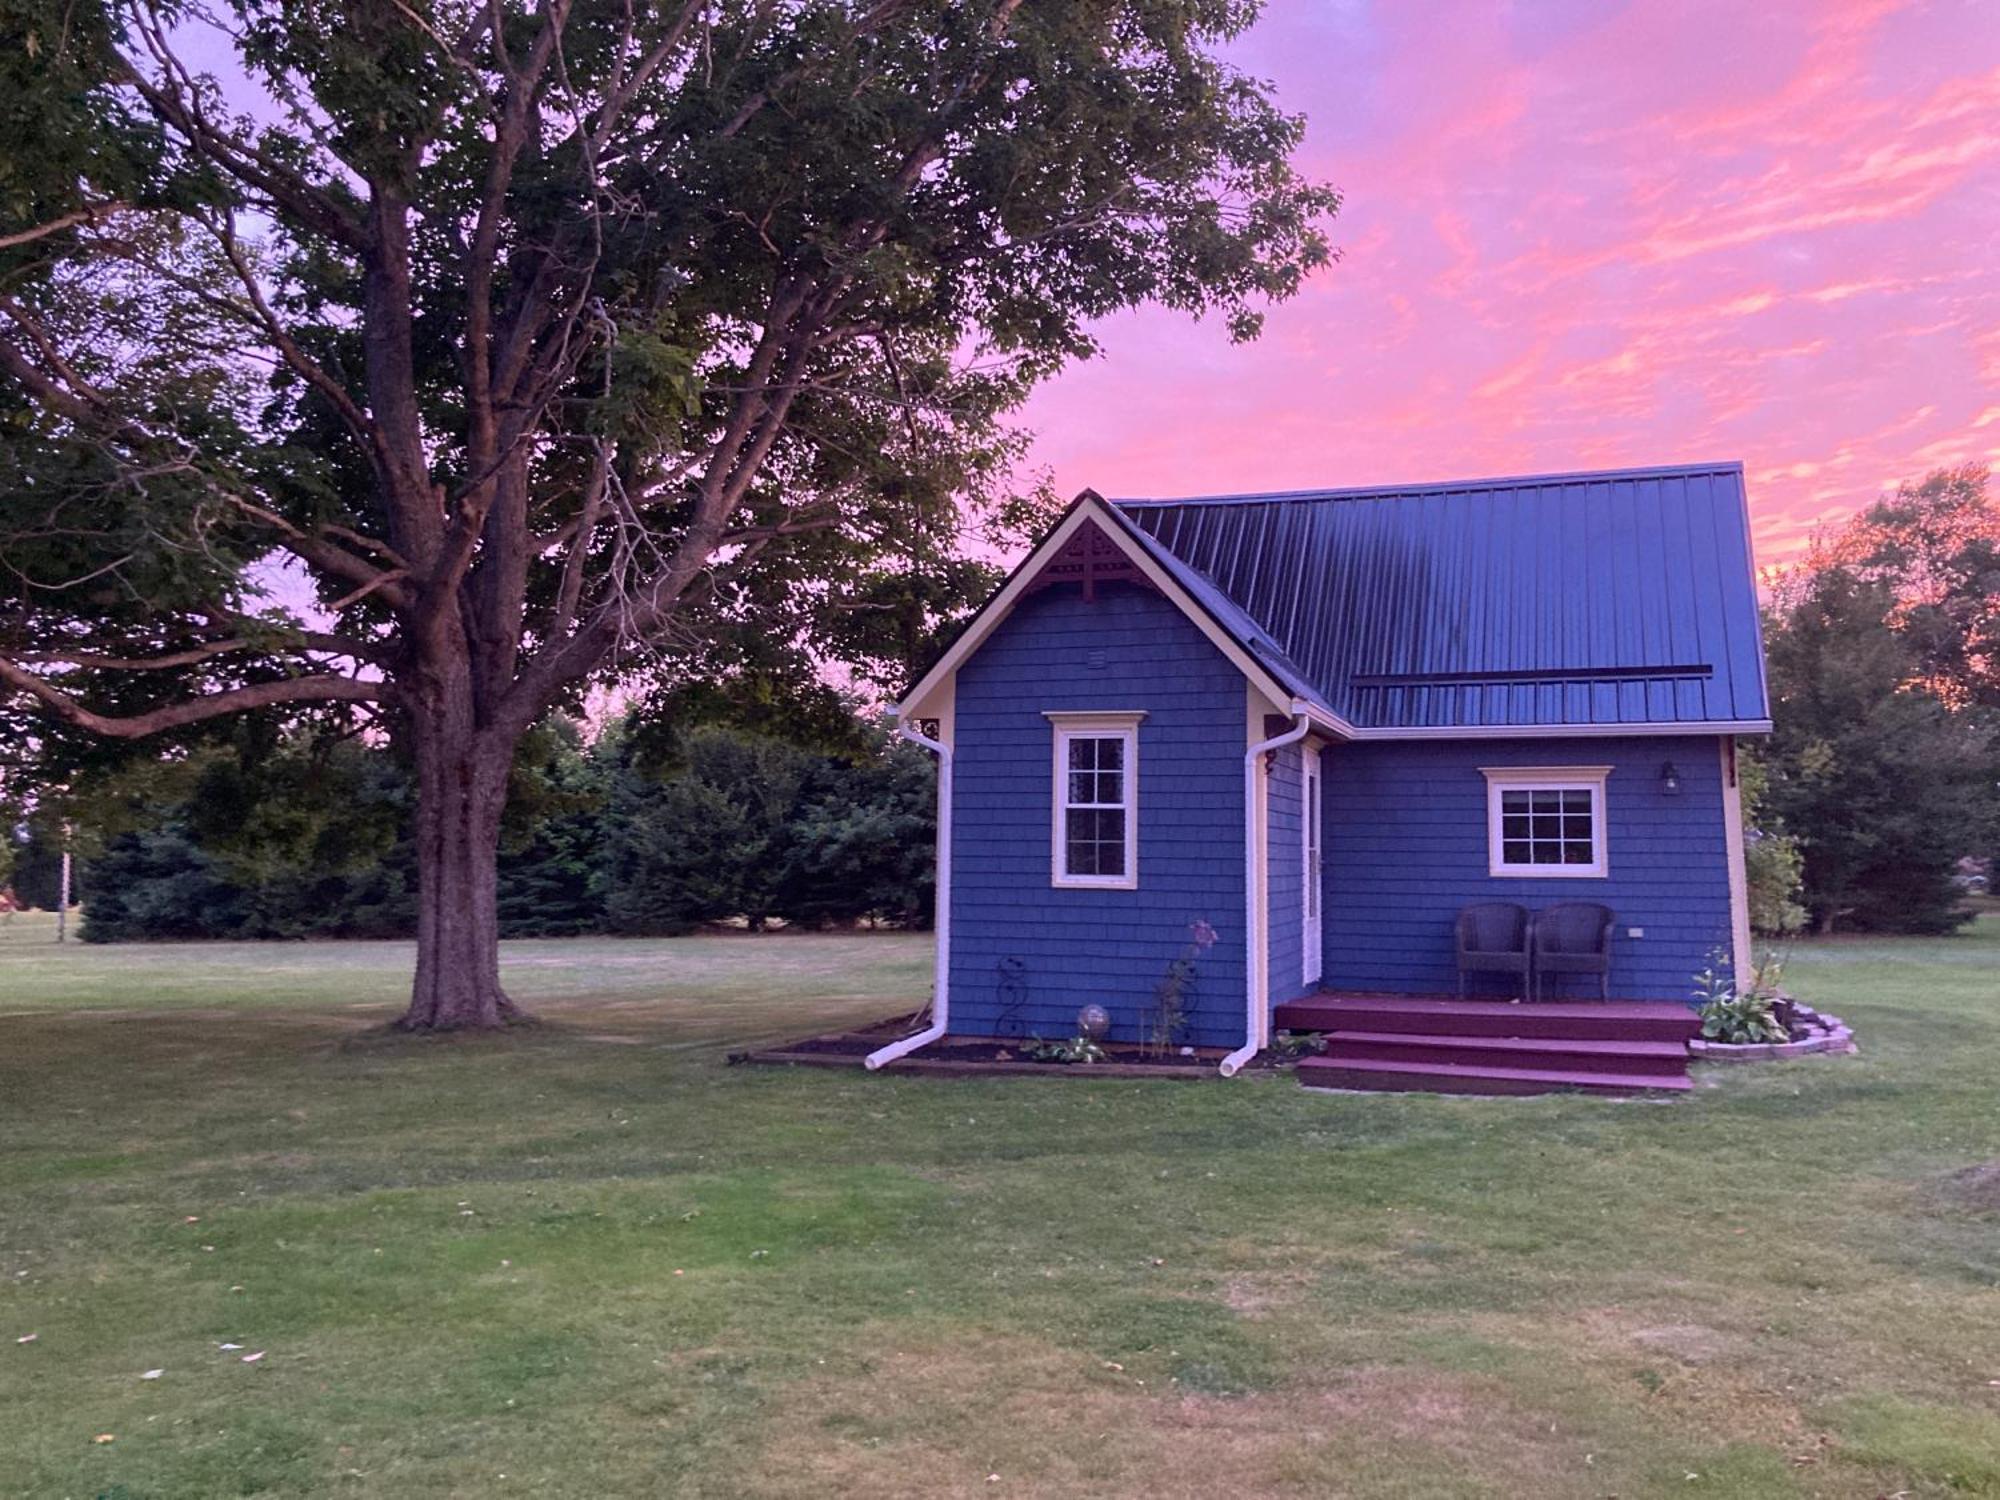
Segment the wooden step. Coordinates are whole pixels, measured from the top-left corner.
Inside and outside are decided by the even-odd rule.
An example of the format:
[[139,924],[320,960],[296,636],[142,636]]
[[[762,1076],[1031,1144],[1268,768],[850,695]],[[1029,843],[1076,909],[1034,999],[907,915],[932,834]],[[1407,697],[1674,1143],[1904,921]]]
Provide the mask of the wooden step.
[[1689,1055],[1685,1044],[1677,1042],[1551,1038],[1475,1037],[1347,1031],[1328,1033],[1325,1059],[1340,1062],[1398,1062],[1529,1068],[1624,1074],[1649,1077],[1684,1077]]
[[1401,996],[1318,995],[1278,1005],[1274,1013],[1274,1026],[1294,1031],[1332,1031],[1483,1037],[1545,1038],[1567,1040],[1685,1042],[1695,1035],[1699,1026],[1691,1008],[1674,1002],[1640,1001],[1518,1003]]
[[1477,1066],[1430,1062],[1344,1061],[1320,1057],[1302,1060],[1296,1068],[1300,1084],[1307,1088],[1380,1092],[1423,1092],[1490,1095],[1530,1095],[1564,1091],[1619,1094],[1687,1091],[1692,1086],[1688,1077],[1652,1077],[1621,1073],[1564,1068]]

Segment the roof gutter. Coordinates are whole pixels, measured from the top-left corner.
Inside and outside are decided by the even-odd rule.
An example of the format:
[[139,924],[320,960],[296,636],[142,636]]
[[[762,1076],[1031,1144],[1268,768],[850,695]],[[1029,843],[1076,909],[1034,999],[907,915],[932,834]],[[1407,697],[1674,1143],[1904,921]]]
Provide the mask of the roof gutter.
[[1657,737],[1669,736],[1698,737],[1731,734],[1769,734],[1772,730],[1771,719],[1709,720],[1532,724],[1461,724],[1426,726],[1373,726],[1353,728],[1349,737],[1361,741],[1412,741],[1458,739],[1499,739]]
[[1264,856],[1264,820],[1259,818],[1258,790],[1262,756],[1303,739],[1312,728],[1313,716],[1305,701],[1293,698],[1290,707],[1296,721],[1288,731],[1249,746],[1244,758],[1245,827],[1244,832],[1245,872],[1245,1044],[1223,1058],[1218,1068],[1223,1077],[1232,1077],[1262,1049],[1265,1018],[1265,986],[1260,982],[1263,966],[1259,956],[1262,943],[1258,879]]
[[899,722],[897,735],[930,751],[938,757],[936,868],[934,896],[935,961],[931,1026],[882,1048],[865,1057],[865,1067],[873,1072],[945,1036],[949,1019],[950,914],[951,904],[953,756],[950,746]]

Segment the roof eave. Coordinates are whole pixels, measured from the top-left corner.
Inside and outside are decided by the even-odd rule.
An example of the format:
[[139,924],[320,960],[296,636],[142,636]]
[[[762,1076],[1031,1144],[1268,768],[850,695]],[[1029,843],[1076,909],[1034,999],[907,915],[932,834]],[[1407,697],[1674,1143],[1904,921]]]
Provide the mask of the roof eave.
[[1469,724],[1414,726],[1359,726],[1352,730],[1352,737],[1361,741],[1407,741],[1453,739],[1558,738],[1601,738],[1769,734],[1773,723],[1767,719],[1717,720],[1517,724],[1511,725]]

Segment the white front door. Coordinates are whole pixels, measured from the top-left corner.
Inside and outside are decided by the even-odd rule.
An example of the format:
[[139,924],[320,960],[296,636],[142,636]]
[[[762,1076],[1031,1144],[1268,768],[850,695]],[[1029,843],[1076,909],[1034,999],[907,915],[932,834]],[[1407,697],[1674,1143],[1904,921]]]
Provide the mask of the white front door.
[[1302,915],[1303,982],[1309,985],[1318,983],[1322,976],[1322,833],[1321,756],[1318,747],[1306,746],[1303,752],[1302,817]]

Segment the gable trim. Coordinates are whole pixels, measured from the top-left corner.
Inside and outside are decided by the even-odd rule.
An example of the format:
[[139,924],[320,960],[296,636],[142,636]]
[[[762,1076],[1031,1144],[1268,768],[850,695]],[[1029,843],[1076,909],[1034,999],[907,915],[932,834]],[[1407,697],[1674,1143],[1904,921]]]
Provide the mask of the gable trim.
[[[1044,566],[1056,557],[1086,524],[1093,524],[1114,543],[1139,572],[1189,619],[1238,671],[1275,703],[1297,706],[1296,711],[1309,712],[1290,688],[1278,680],[1228,631],[1130,534],[1130,523],[1093,491],[1085,490],[1054,529],[1035,548],[993,598],[973,618],[937,663],[916,683],[895,708],[900,721],[924,717],[927,701],[1008,617],[1021,598],[1033,590]],[[1313,718],[1344,735],[1352,733],[1351,726],[1312,710]]]

